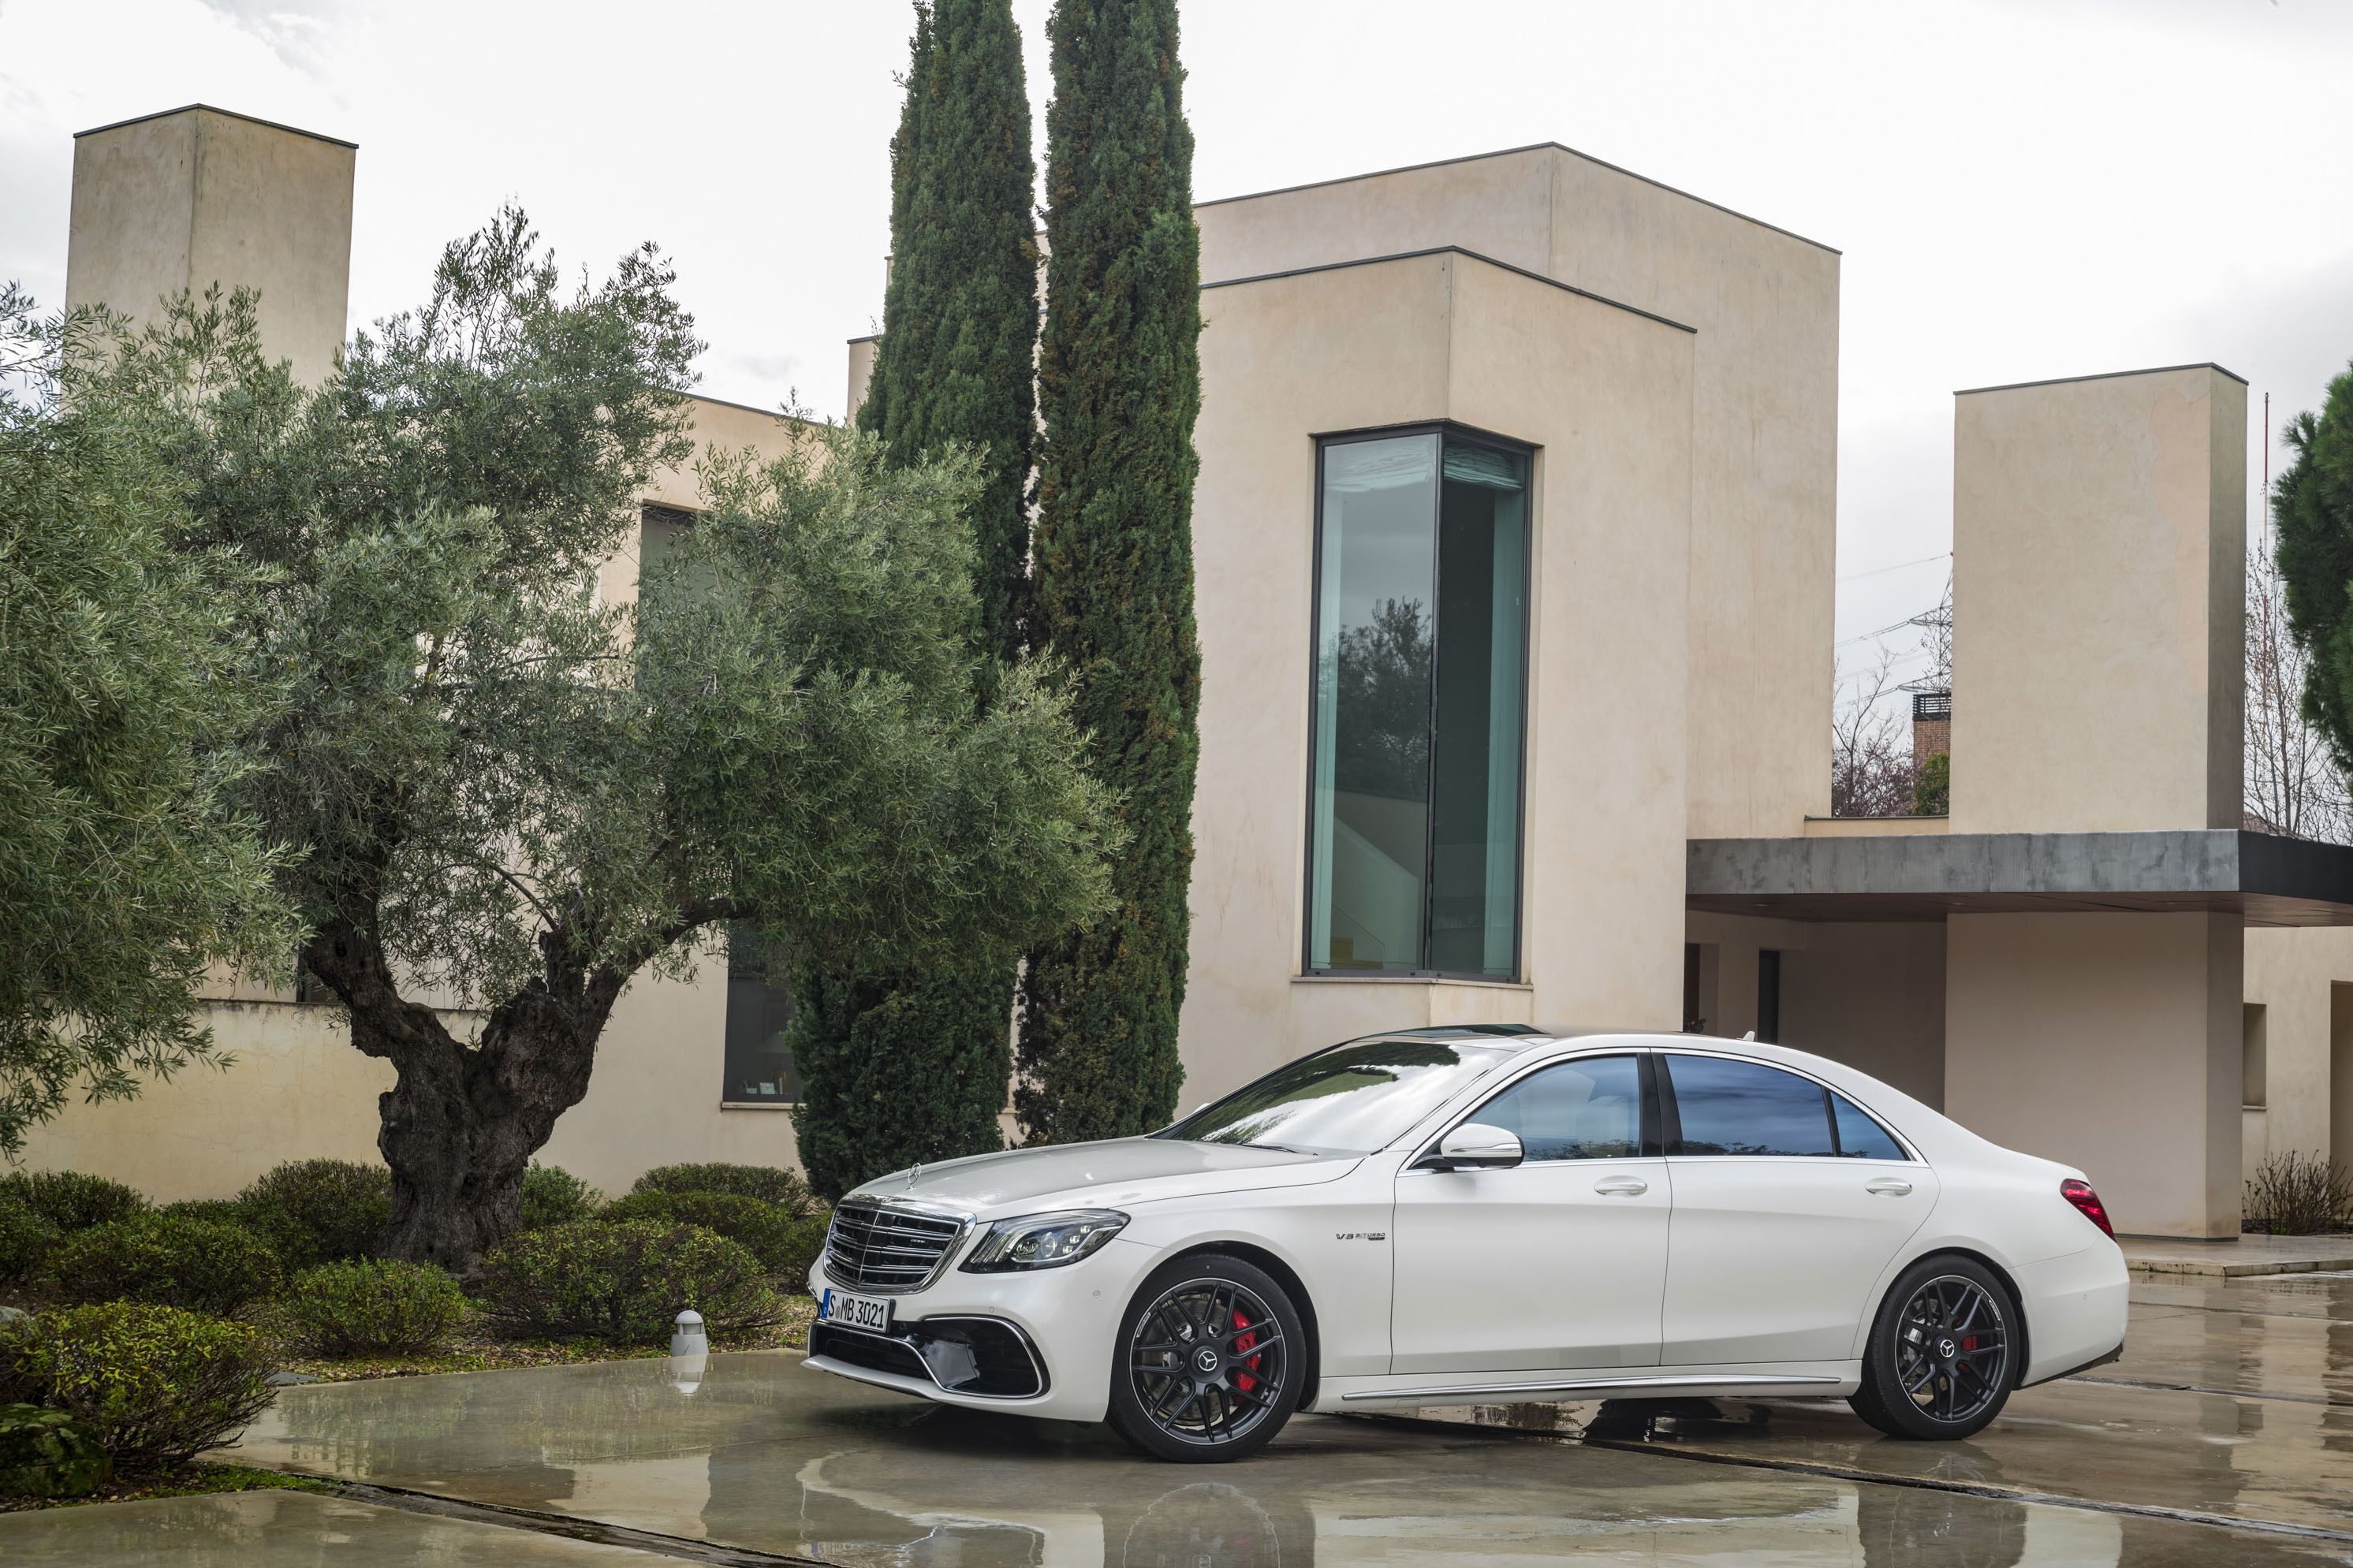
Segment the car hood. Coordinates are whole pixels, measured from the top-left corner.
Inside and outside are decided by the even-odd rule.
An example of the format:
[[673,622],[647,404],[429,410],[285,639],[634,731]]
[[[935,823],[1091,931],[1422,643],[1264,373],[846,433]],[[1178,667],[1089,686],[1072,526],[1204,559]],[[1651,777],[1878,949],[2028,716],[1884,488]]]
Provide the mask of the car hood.
[[1357,1164],[1362,1155],[1306,1153],[1250,1146],[1147,1138],[1132,1138],[985,1154],[892,1173],[857,1188],[850,1197],[923,1203],[991,1219],[1051,1208],[1110,1206],[1196,1195],[1316,1184],[1338,1178]]

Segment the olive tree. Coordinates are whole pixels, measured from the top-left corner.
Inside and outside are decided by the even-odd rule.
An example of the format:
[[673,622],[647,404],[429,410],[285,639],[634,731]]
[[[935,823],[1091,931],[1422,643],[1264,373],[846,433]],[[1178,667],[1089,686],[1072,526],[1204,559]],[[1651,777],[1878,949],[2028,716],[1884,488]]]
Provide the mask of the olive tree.
[[231,797],[248,761],[239,743],[275,699],[253,668],[240,614],[257,585],[253,566],[225,550],[187,548],[182,489],[139,405],[118,395],[104,371],[121,324],[89,313],[45,316],[19,289],[0,289],[0,1153],[16,1154],[28,1127],[55,1114],[77,1089],[96,1100],[132,1095],[142,1081],[215,1055],[194,994],[210,965],[284,966],[293,930],[272,880],[278,853]]
[[702,469],[707,507],[632,599],[600,592],[601,569],[637,542],[638,497],[657,468],[690,460],[684,395],[698,346],[658,252],[641,248],[602,282],[568,290],[518,211],[446,251],[427,305],[354,337],[329,383],[307,391],[258,353],[248,304],[181,301],[138,350],[153,404],[176,420],[200,543],[237,548],[278,573],[253,633],[291,694],[257,740],[267,763],[245,793],[267,829],[300,851],[284,886],[311,928],[301,961],[348,1010],[353,1047],[393,1066],[378,1140],[395,1182],[385,1251],[460,1268],[516,1228],[526,1163],[588,1089],[602,1029],[633,979],[688,972],[718,928],[743,921],[790,952],[962,953],[978,930],[1008,951],[1104,908],[1106,797],[1080,765],[1082,741],[1050,666],[993,672],[1002,700],[976,713],[970,506],[980,478],[970,460],[886,467],[872,437],[818,426],[776,464],[720,456]]

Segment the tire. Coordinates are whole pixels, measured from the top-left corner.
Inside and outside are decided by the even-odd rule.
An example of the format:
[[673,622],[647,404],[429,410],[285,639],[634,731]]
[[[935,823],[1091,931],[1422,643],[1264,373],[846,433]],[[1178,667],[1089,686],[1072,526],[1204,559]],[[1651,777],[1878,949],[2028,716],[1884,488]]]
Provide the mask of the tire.
[[1221,1462],[1242,1458],[1264,1447],[1287,1423],[1304,1384],[1306,1337],[1297,1310],[1284,1288],[1263,1270],[1237,1257],[1208,1252],[1174,1259],[1149,1274],[1129,1303],[1114,1344],[1107,1420],[1123,1438],[1149,1456],[1175,1462]]
[[1890,1436],[1909,1440],[1956,1440],[1975,1435],[1999,1415],[2022,1372],[2022,1315],[2009,1290],[1990,1269],[1970,1258],[1947,1255],[1925,1258],[1903,1271],[1883,1299],[1865,1346],[1861,1389],[1848,1400],[1856,1415]]

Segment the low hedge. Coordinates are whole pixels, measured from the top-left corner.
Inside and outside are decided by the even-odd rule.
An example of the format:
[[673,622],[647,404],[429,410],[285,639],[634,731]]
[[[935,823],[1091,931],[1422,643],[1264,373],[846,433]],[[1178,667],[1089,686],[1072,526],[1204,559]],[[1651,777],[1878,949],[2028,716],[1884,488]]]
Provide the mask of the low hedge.
[[198,1219],[252,1229],[251,1217],[242,1202],[235,1199],[195,1199],[175,1201],[160,1206],[155,1213],[193,1219]]
[[807,1216],[822,1206],[800,1173],[780,1168],[716,1163],[675,1164],[651,1169],[639,1177],[631,1193],[720,1194],[752,1198],[783,1206],[796,1217]]
[[305,1268],[325,1261],[373,1257],[390,1215],[391,1176],[385,1166],[327,1159],[284,1163],[258,1178],[237,1199],[254,1229],[270,1243],[289,1268]]
[[106,1484],[112,1477],[112,1462],[94,1433],[68,1413],[26,1404],[0,1404],[0,1497],[58,1498],[86,1496]]
[[57,1226],[14,1194],[0,1192],[0,1286],[21,1286],[40,1276],[62,1236]]
[[337,1261],[316,1266],[296,1276],[282,1299],[293,1336],[305,1350],[329,1357],[385,1352],[421,1352],[444,1345],[462,1316],[465,1300],[456,1281],[437,1267],[388,1259]]
[[0,1179],[0,1194],[15,1197],[59,1231],[69,1233],[125,1219],[149,1210],[148,1199],[126,1184],[100,1176],[69,1171],[12,1173]]
[[587,1336],[617,1343],[657,1343],[668,1340],[680,1310],[699,1310],[710,1329],[720,1331],[773,1322],[781,1310],[759,1259],[744,1247],[702,1226],[642,1218],[618,1221],[591,1220],[526,1233],[486,1258],[476,1293],[486,1316],[503,1331],[516,1337]]
[[228,1313],[270,1292],[281,1274],[279,1259],[268,1243],[241,1226],[185,1216],[151,1212],[67,1236],[49,1256],[48,1268],[65,1299],[73,1302],[134,1301]]
[[48,1311],[0,1327],[0,1380],[36,1391],[39,1403],[65,1412],[90,1431],[118,1469],[139,1470],[178,1465],[233,1436],[269,1403],[271,1358],[265,1337],[248,1326],[166,1306],[114,1302]]
[[522,1184],[520,1226],[522,1230],[529,1231],[592,1218],[603,1205],[602,1194],[585,1181],[558,1167],[533,1163],[529,1163]]
[[780,1205],[731,1194],[704,1192],[637,1192],[612,1203],[602,1216],[612,1221],[651,1219],[702,1226],[746,1247],[771,1275],[785,1271],[796,1249],[796,1228],[806,1224]]

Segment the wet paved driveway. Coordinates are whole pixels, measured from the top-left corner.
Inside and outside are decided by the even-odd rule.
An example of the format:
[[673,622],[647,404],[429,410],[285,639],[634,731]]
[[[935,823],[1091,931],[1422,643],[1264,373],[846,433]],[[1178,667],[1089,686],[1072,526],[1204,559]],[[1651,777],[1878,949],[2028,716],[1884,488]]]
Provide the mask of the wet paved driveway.
[[[1599,1405],[1440,1414],[1427,1424],[1303,1416],[1258,1458],[1230,1467],[1176,1468],[1136,1459],[1101,1432],[946,1411],[802,1371],[788,1354],[717,1356],[691,1396],[659,1361],[290,1389],[247,1438],[243,1458],[381,1488],[380,1502],[264,1493],[0,1517],[0,1559],[12,1563],[314,1563],[330,1542],[340,1563],[760,1561],[766,1553],[841,1564],[1030,1565],[1516,1564],[1561,1559],[1662,1563],[1963,1565],[2353,1562],[2353,1274],[2292,1279],[2137,1285],[2130,1353],[2096,1377],[2021,1393],[1995,1427],[1963,1445],[1909,1445],[1881,1438],[1832,1403]],[[565,1519],[598,1522],[585,1542],[548,1532]]]

